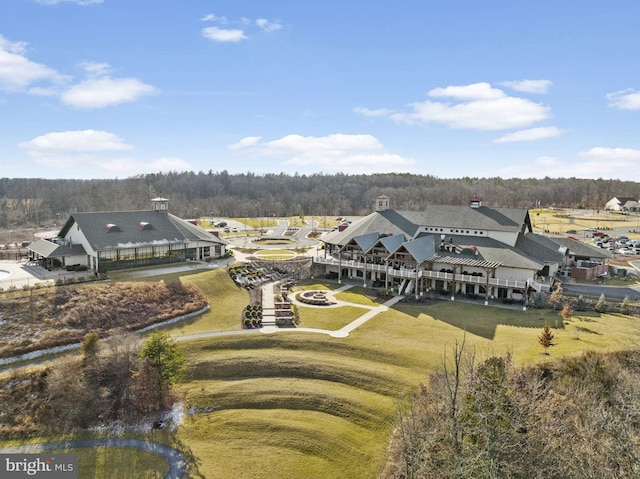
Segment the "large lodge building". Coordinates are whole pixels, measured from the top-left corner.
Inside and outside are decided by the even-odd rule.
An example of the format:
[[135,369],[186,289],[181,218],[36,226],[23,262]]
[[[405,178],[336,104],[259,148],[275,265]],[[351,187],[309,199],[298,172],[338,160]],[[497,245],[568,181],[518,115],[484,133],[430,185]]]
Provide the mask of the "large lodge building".
[[608,251],[568,238],[548,237],[533,233],[528,210],[519,208],[491,208],[483,206],[480,198],[471,198],[468,206],[429,205],[424,211],[397,211],[390,208],[390,198],[384,194],[376,197],[376,211],[365,217],[324,237],[324,254],[314,258],[315,274],[323,274],[337,278],[339,282],[346,278],[360,280],[364,286],[384,287],[400,294],[412,294],[418,297],[432,291],[448,296],[453,300],[458,295],[483,298],[486,304],[493,299],[526,303],[534,291],[549,291],[556,275],[590,278],[605,274],[607,270],[606,259],[612,257]]
[[80,268],[100,272],[196,260],[203,261],[224,256],[226,252],[226,241],[187,221],[168,212],[168,200],[164,198],[151,199],[153,206],[152,210],[115,212],[97,212],[75,213],[70,216],[55,238],[39,240],[28,246],[32,256],[48,269],[56,267],[71,268]]

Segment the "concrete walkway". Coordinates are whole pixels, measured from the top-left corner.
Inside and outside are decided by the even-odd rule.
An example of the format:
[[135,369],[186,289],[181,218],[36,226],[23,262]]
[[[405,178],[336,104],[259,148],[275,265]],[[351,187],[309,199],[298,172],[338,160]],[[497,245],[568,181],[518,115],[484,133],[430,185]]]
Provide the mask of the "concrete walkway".
[[138,449],[158,455],[164,458],[169,462],[170,468],[164,479],[182,479],[186,473],[187,464],[183,455],[177,450],[166,445],[147,441],[123,438],[106,438],[102,439],[95,439],[29,444],[25,445],[0,448],[0,453],[5,454],[35,454],[47,451],[62,451],[70,449],[76,449],[102,447],[114,447]]
[[350,323],[338,330],[330,330],[311,328],[280,328],[275,325],[275,315],[272,323],[265,323],[265,311],[270,309],[274,311],[274,303],[273,303],[275,283],[265,283],[262,290],[263,312],[263,328],[259,331],[265,334],[272,334],[280,332],[300,332],[324,334],[337,338],[343,338],[348,337],[351,332],[363,325],[368,321],[403,299],[403,296],[395,296],[383,304],[378,306],[370,306],[342,301],[335,299],[334,295],[349,289],[354,285],[345,285],[335,290],[328,291],[327,294],[333,304],[316,306],[302,303],[295,299],[295,295],[290,295],[289,300],[294,304],[306,307],[325,309],[347,306],[353,306],[369,310],[367,312]]

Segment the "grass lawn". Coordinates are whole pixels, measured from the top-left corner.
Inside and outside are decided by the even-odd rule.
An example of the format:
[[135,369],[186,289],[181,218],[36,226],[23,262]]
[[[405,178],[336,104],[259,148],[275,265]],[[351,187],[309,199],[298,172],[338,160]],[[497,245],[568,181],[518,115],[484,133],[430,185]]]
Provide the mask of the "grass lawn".
[[368,296],[365,289],[359,287],[355,287],[342,292],[336,294],[335,298],[342,301],[370,306],[379,306],[382,302],[377,301],[371,297],[370,293],[371,289]]
[[[49,451],[45,453],[74,453],[79,455],[78,479],[128,478],[155,479],[163,479],[169,470],[169,463],[161,456],[137,449],[120,447],[95,447],[91,448],[80,448],[55,451]],[[44,442],[70,441],[102,437],[100,434],[85,432],[49,437],[35,437],[24,440],[17,439],[0,441],[0,446],[5,447]],[[155,430],[148,434],[141,433],[130,435],[128,437],[166,444],[176,448],[180,447],[175,441],[173,433]]]
[[258,258],[270,260],[283,260],[290,259],[296,256],[296,253],[291,251],[278,249],[272,250],[261,250],[255,253]]
[[367,312],[369,310],[355,306],[345,306],[338,308],[312,307],[298,306],[298,310],[301,318],[300,327],[311,328],[325,329],[334,331],[340,329]]
[[[430,373],[439,367],[447,350],[466,334],[467,345],[476,349],[480,357],[510,352],[519,365],[577,353],[591,349],[612,350],[636,346],[640,331],[640,319],[617,315],[576,315],[564,325],[556,312],[532,310],[525,312],[459,302],[444,301],[436,304],[412,306],[400,304],[375,317],[342,340],[323,335],[290,332],[272,335],[230,336],[181,342],[191,367],[188,378],[179,385],[179,394],[192,409],[178,432],[179,439],[190,448],[199,460],[201,473],[207,477],[234,478],[375,478],[384,464],[398,398],[414,390],[420,382],[426,382]],[[365,308],[350,306],[335,308],[301,308],[302,326],[337,329],[366,312]],[[537,340],[546,320],[554,329],[554,344],[546,357]],[[341,299],[364,305],[377,304],[354,289],[339,294]],[[310,282],[294,289],[336,289],[336,284]]]
[[[475,348],[478,358],[510,352],[517,364],[528,364],[593,349],[606,351],[636,347],[640,338],[640,319],[616,314],[577,314],[564,323],[554,311],[503,309],[461,302],[444,301],[436,303],[415,304],[401,303],[376,316],[344,338],[291,331],[273,334],[230,335],[179,342],[187,357],[188,372],[177,386],[176,396],[184,402],[187,414],[175,437],[159,440],[177,445],[196,462],[201,477],[226,479],[307,478],[375,479],[383,467],[399,398],[405,397],[441,365],[447,351],[466,335],[467,347]],[[234,284],[223,269],[182,276],[180,280],[194,284],[207,296],[212,310],[196,318],[167,328],[172,336],[239,329],[241,311],[248,302],[248,293]],[[338,329],[368,311],[362,307],[378,305],[361,289],[353,288],[336,296],[354,305],[334,308],[300,307],[301,327]],[[105,458],[99,450],[89,462],[97,465],[94,477],[132,477],[127,473],[145,464],[144,452],[131,457],[115,449],[115,459]],[[554,344],[546,357],[537,339],[546,321],[553,328]],[[300,283],[294,290],[336,290],[339,285],[328,282],[311,281]],[[111,461],[123,464],[118,473],[100,476]],[[155,430],[147,436],[151,440],[164,433]],[[162,474],[153,466],[148,466],[152,474]]]
[[[638,219],[635,215],[623,215],[602,211],[596,214],[591,210],[564,210],[532,209],[529,212],[534,232],[541,232],[545,230],[555,233],[565,234],[569,230],[575,230],[577,233],[573,235],[583,240],[584,230],[588,228],[597,228],[601,230],[608,230],[616,228],[624,228],[630,230],[637,229]],[[628,238],[637,239],[640,235],[633,233],[627,233]]]
[[68,453],[77,453],[79,461],[79,479],[103,479],[107,471],[109,477],[117,478],[133,477],[143,479],[162,479],[169,470],[169,463],[163,458],[153,453],[127,448],[92,448],[88,449],[71,449],[63,452]]

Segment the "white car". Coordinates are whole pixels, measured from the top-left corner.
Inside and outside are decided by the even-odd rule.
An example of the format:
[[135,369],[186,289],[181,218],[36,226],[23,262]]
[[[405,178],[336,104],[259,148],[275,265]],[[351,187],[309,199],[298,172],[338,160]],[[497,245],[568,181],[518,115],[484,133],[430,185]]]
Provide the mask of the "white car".
[[618,255],[619,254],[628,255],[634,255],[635,253],[634,251],[628,248],[621,248],[617,250]]
[[238,228],[236,227],[232,227],[231,232],[235,232],[236,233],[238,232]]

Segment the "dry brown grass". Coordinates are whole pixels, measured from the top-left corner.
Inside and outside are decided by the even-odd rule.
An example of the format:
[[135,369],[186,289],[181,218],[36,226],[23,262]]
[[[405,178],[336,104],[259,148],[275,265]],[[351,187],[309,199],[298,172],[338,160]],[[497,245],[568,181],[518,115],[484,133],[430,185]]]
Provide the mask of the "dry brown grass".
[[84,285],[80,287],[61,287],[32,294],[16,294],[0,302],[0,313],[3,342],[0,346],[0,357],[10,357],[37,350],[78,342],[89,332],[96,332],[103,338],[125,331],[133,331],[160,322],[200,310],[207,305],[206,299],[193,285],[174,282],[134,282]]

